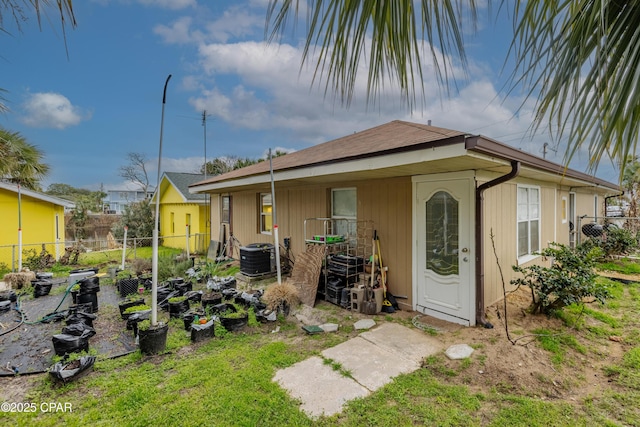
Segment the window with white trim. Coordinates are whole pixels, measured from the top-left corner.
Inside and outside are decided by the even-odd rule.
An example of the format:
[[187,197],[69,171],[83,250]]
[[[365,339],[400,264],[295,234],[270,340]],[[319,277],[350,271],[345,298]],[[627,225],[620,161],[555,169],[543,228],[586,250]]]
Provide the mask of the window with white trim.
[[224,223],[230,224],[231,220],[231,196],[227,195],[228,196],[222,196],[221,211],[221,221]]
[[532,186],[518,186],[517,191],[517,254],[519,258],[530,255],[540,250],[540,188]]
[[260,227],[259,232],[265,234],[271,234],[273,226],[273,213],[272,198],[271,193],[259,193],[259,213]]
[[563,224],[567,223],[568,217],[568,206],[567,197],[562,196],[561,201],[561,220],[562,224]]
[[[332,231],[335,234],[348,235],[352,235],[356,232],[355,228],[355,221],[357,218],[357,188],[336,188],[331,190],[331,217],[334,219],[339,219],[339,221],[335,221],[336,229]],[[343,219],[348,221],[342,221]]]

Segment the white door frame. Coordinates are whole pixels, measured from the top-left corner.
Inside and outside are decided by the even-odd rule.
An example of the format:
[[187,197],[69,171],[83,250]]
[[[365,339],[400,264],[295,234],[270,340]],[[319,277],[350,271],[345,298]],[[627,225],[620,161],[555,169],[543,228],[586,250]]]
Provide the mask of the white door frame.
[[475,262],[477,255],[475,252],[476,247],[475,242],[475,171],[462,171],[456,172],[415,176],[412,177],[412,292],[413,310],[419,311],[418,306],[419,267],[420,265],[418,249],[418,229],[419,231],[418,221],[425,219],[423,218],[418,218],[418,183],[433,183],[452,180],[467,179],[469,182],[469,198],[468,202],[469,210],[468,217],[470,222],[469,231],[469,249],[470,249],[468,265],[470,270],[468,287],[469,287],[469,321],[440,312],[433,312],[425,313],[440,319],[468,326],[474,326],[476,317],[476,286]]

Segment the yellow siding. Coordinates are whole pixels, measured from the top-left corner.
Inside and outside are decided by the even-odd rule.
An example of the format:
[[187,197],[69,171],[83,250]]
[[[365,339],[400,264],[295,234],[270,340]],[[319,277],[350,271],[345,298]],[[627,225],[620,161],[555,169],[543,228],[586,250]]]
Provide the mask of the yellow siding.
[[[161,188],[162,191],[160,199],[160,204],[179,204],[184,203],[184,199],[180,192],[176,190],[174,186],[172,185],[165,179]],[[164,189],[166,184],[166,191]]]
[[[202,226],[201,215],[204,216],[204,207],[200,205],[192,203],[168,204],[165,203],[160,205],[160,220],[159,227],[163,245],[175,248],[186,249],[187,245],[186,236],[187,214],[191,216],[189,250],[192,252],[196,250],[196,234],[206,232],[200,228]],[[173,216],[173,224],[171,219]]]
[[[62,255],[64,251],[64,232],[65,228],[63,207],[52,203],[22,195],[21,200],[22,235],[23,250],[34,249],[39,253],[42,248],[40,243],[47,243],[46,248],[51,255]],[[13,250],[5,245],[18,245],[18,194],[0,188],[0,212],[2,212],[2,219],[0,225],[0,261],[10,267],[13,258],[17,264],[17,249]],[[56,214],[58,218],[58,230],[59,244],[56,252]]]

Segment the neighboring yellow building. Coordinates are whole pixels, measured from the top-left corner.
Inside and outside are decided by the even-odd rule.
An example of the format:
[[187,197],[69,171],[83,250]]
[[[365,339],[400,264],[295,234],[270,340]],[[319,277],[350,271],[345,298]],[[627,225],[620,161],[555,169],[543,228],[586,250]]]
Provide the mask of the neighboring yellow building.
[[26,250],[35,249],[39,254],[42,249],[44,243],[47,251],[57,259],[64,254],[64,243],[65,229],[64,214],[65,208],[73,208],[74,204],[69,201],[23,188],[19,189],[17,185],[0,182],[0,237],[0,263],[5,263],[11,270],[17,270],[18,266],[19,223],[21,222],[23,257]]
[[[203,180],[205,176],[201,174],[196,174],[169,172],[165,172],[160,181],[159,189],[160,199],[159,234],[162,239],[162,244],[169,247],[187,249],[187,233],[189,242],[189,252],[203,253],[208,247],[210,239],[210,231],[208,219],[208,197],[203,194],[190,194],[188,190],[189,185]],[[155,203],[157,192],[153,194],[152,203]]]

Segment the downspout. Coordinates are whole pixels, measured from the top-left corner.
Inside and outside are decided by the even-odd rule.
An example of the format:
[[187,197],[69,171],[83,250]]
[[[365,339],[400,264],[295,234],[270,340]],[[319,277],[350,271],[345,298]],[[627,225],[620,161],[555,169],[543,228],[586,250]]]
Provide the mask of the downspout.
[[520,162],[514,160],[510,162],[512,170],[507,174],[485,183],[476,188],[475,197],[475,244],[476,262],[475,266],[476,274],[476,324],[480,324],[489,329],[493,328],[492,324],[486,320],[485,315],[484,290],[484,255],[483,250],[484,246],[483,199],[483,192],[487,189],[515,178],[520,173]]
[[619,194],[605,197],[604,199],[605,213],[605,219],[608,215],[608,201],[610,198],[614,198],[621,197],[625,195],[625,191],[623,189],[622,192]]

